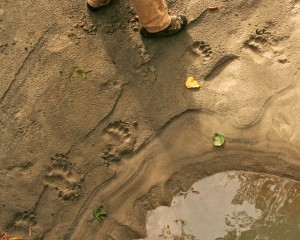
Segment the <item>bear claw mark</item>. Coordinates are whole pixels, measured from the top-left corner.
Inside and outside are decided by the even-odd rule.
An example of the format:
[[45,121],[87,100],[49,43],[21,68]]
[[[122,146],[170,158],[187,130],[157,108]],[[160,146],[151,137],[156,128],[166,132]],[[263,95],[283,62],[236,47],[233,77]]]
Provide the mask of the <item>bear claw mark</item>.
[[132,152],[136,141],[136,139],[133,135],[133,126],[131,126],[131,124],[120,121],[114,121],[116,122],[109,123],[109,124],[103,131],[103,139],[105,143],[105,148],[104,153],[102,157],[105,160],[109,162],[115,161],[119,161],[121,159],[122,155],[128,153]]
[[20,226],[33,227],[37,225],[36,217],[31,213],[26,211],[24,212],[23,212],[19,214],[18,213],[15,220],[15,224],[16,226]]
[[83,181],[83,177],[78,175],[77,173],[73,172],[72,168],[72,164],[67,161],[67,157],[62,154],[57,154],[51,158],[52,162],[51,166],[49,166],[46,170],[45,183],[50,186],[54,189],[58,191],[58,196],[64,200],[70,200],[68,199],[74,200],[79,197],[81,191],[81,187],[80,182]]
[[32,235],[32,232],[35,232],[35,228],[36,228],[38,223],[37,222],[36,216],[31,212],[27,211],[23,211],[25,212],[20,212],[16,213],[16,214],[13,221],[7,228],[16,233],[24,235]]
[[244,42],[245,47],[247,47],[254,51],[259,52],[263,52],[266,50],[266,46],[269,45],[275,45],[278,41],[283,40],[284,37],[282,36],[277,36],[275,35],[271,32],[264,28],[257,28],[254,35],[253,33],[245,43]]
[[210,46],[203,41],[195,41],[192,45],[190,49],[192,53],[197,54],[195,55],[202,56],[205,60],[209,60],[212,54],[213,54],[212,49]]

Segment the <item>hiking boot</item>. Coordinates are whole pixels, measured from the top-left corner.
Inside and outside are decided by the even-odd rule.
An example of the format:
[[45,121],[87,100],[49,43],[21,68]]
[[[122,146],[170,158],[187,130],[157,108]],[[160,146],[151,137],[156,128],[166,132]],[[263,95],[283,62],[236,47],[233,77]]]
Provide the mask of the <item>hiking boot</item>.
[[100,9],[100,7],[96,8],[92,7],[88,2],[87,5],[87,9],[92,12],[95,12]]
[[177,33],[183,29],[187,24],[187,19],[185,16],[181,15],[176,15],[178,16],[171,16],[171,22],[169,26],[165,29],[161,31],[157,32],[151,33],[146,30],[146,28],[142,27],[140,28],[140,32],[143,37],[148,38],[154,38],[165,37],[173,35]]

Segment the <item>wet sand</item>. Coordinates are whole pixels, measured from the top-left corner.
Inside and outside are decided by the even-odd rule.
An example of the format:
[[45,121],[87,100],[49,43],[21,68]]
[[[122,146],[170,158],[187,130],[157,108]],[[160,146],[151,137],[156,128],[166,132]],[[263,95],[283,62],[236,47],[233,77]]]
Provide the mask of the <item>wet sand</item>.
[[[1,165],[0,172],[0,228],[12,235],[32,240],[37,239],[87,239],[136,239],[146,237],[146,221],[147,211],[171,204],[173,196],[180,191],[186,191],[198,180],[219,172],[238,170],[266,173],[300,181],[300,114],[300,58],[300,2],[296,0],[273,1],[269,0],[207,1],[167,1],[171,12],[188,15],[189,23],[187,30],[174,37],[157,40],[142,39],[136,29],[137,24],[134,12],[127,1],[116,1],[96,14],[87,12],[84,1],[74,2],[63,2],[55,0],[38,2],[4,1],[0,3],[0,161]],[[109,215],[102,223],[93,218],[93,208],[103,204]],[[216,131],[226,137],[225,147],[217,148],[212,147],[211,137]],[[188,76],[193,76],[201,82],[201,89],[195,91],[185,88],[185,81]],[[87,70],[87,80],[72,76],[77,67]],[[207,10],[213,5],[222,6],[219,10]]]

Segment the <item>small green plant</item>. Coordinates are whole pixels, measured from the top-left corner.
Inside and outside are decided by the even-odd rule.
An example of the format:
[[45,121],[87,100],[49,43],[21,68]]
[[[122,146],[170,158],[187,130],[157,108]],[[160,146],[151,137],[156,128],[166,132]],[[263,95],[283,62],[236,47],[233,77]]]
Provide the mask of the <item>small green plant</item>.
[[225,137],[222,135],[218,133],[214,133],[216,134],[213,134],[212,138],[212,142],[215,147],[219,147],[223,145],[225,142]]
[[87,76],[87,71],[86,71],[82,69],[78,68],[74,71],[73,76],[73,77],[77,77],[78,76],[82,77],[83,80],[86,80]]
[[107,213],[108,214],[103,205],[99,205],[101,206],[97,206],[93,211],[93,215],[98,221],[102,221],[107,217]]

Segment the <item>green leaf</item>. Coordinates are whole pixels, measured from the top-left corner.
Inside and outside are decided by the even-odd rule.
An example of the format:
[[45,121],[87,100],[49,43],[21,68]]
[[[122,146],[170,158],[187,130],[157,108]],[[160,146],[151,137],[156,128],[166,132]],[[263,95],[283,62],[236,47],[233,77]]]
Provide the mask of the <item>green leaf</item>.
[[93,215],[98,221],[102,221],[106,218],[108,213],[107,212],[104,208],[104,206],[102,205],[98,206],[93,210]]
[[225,137],[222,135],[218,133],[215,133],[212,137],[212,142],[215,147],[219,147],[223,145],[225,142]]
[[86,80],[87,74],[87,72],[85,70],[78,68],[74,71],[73,76],[73,77],[77,77],[78,76],[82,77],[83,80]]

